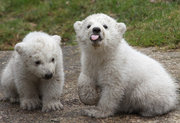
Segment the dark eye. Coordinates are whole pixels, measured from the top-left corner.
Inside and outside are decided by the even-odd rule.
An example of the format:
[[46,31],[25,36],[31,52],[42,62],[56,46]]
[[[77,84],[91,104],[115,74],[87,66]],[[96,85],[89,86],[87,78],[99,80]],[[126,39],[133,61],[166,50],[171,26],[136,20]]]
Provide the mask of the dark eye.
[[40,65],[41,63],[41,61],[37,60],[39,61],[35,61],[36,66],[37,65]]
[[53,63],[55,59],[53,58],[51,60]]
[[103,26],[106,30],[108,27],[107,25],[103,25]]
[[87,28],[89,29],[91,26],[92,25],[88,25]]

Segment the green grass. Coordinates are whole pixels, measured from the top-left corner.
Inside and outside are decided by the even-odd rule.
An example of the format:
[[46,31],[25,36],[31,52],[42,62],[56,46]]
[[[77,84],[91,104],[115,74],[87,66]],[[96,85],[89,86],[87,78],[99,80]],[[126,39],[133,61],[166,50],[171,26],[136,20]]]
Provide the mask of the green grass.
[[82,20],[87,16],[94,13],[105,13],[115,18],[120,22],[123,22],[127,25],[128,29],[125,35],[126,40],[132,45],[148,47],[149,46],[166,46],[170,48],[178,48],[180,43],[180,0],[175,0],[175,2],[164,2],[150,3],[149,0],[1,0],[0,3],[0,50],[5,50],[12,49],[16,43],[21,41],[26,34],[31,31],[40,30],[46,32],[50,34],[54,34],[61,35],[63,41],[67,44],[76,44],[75,39],[75,35],[73,27],[73,23],[78,20]]

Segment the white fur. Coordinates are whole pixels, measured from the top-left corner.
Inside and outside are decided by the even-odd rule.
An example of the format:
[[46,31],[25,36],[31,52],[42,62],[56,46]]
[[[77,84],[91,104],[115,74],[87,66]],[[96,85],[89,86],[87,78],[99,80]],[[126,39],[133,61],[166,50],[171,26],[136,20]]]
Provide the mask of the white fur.
[[[97,105],[96,107],[85,111],[85,115],[96,117],[107,117],[115,114],[117,111],[129,113],[136,112],[144,116],[152,116],[161,115],[166,113],[172,110],[176,107],[177,101],[177,86],[171,77],[162,66],[162,65],[153,59],[137,51],[127,44],[127,43],[123,38],[123,34],[126,30],[125,24],[116,22],[115,20],[108,16],[104,14],[95,14],[87,17],[84,21],[77,21],[74,25],[75,30],[77,39],[81,50],[81,72],[79,78],[78,85],[79,97],[83,103],[93,105],[93,104]],[[102,41],[98,43],[100,46],[94,47],[93,43],[90,39],[90,35],[92,34],[92,27],[99,27],[101,30]],[[109,27],[106,29],[102,27],[105,24]],[[86,26],[91,25],[89,29]]]
[[[61,40],[60,36],[54,35],[56,36],[51,36],[45,33],[41,32],[31,32],[24,38],[22,42],[16,44],[14,52],[9,62],[3,72],[1,80],[1,87],[3,92],[4,98],[10,100],[11,102],[15,102],[20,101],[20,106],[24,109],[31,110],[39,107],[41,104],[40,95],[42,98],[42,111],[46,111],[62,109],[63,107],[60,101],[60,96],[63,89],[64,79],[63,64],[62,51],[59,45]],[[53,77],[50,79],[44,79],[46,73],[52,73]],[[36,65],[36,60],[42,62],[38,65]],[[52,58],[55,58],[53,63]]]

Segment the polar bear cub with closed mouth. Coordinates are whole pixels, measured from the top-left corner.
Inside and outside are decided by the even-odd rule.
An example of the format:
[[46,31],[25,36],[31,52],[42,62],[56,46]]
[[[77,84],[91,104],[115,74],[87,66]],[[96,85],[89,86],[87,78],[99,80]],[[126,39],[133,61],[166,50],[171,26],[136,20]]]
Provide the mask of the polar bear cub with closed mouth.
[[[9,62],[4,70],[2,74],[1,83],[1,87],[4,98],[10,100],[10,102],[16,102],[20,101],[20,107],[24,109],[31,110],[40,107],[42,101],[42,111],[58,110],[64,108],[60,101],[60,96],[62,92],[64,81],[63,63],[62,52],[60,45],[61,37],[57,35],[52,36],[42,32],[31,32],[24,38],[22,42],[15,44],[15,50]],[[42,97],[42,99],[39,98]]]
[[128,44],[123,38],[123,34],[125,33],[126,29],[126,25],[123,23],[119,23],[112,18],[104,14],[94,14],[89,16],[84,20],[75,22],[74,27],[76,34],[77,40],[81,50],[81,72],[78,81],[78,91],[80,99],[84,104],[93,105],[98,105],[94,108],[84,110],[85,115],[93,117],[106,117],[114,115],[117,112],[134,113],[138,113],[143,116],[151,116],[162,115],[176,108],[177,100],[177,86],[171,77],[162,66],[162,65],[153,59],[137,51],[130,46]]

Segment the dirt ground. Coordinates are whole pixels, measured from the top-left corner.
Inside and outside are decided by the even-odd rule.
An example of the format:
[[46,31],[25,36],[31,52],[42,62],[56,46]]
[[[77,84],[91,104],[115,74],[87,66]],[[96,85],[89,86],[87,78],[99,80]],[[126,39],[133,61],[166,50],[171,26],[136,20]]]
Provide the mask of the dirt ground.
[[[97,119],[84,116],[81,115],[83,108],[87,108],[88,106],[83,105],[80,101],[77,94],[77,89],[76,85],[80,70],[80,55],[79,51],[78,46],[63,46],[64,62],[66,78],[62,98],[62,102],[64,106],[64,110],[60,111],[56,111],[47,113],[44,113],[39,109],[32,111],[28,111],[20,109],[19,104],[12,104],[8,102],[0,102],[0,123],[106,123],[104,122],[111,123],[139,123],[147,122],[150,123],[180,123],[180,105],[176,110],[165,115],[151,118],[147,118],[143,117],[133,114],[121,114],[111,117],[103,119]],[[165,67],[172,75],[176,79],[180,86],[180,50],[168,51],[161,51],[154,48],[136,48],[139,50],[161,62]],[[12,52],[13,51],[0,51],[0,71],[3,69],[6,63]],[[0,97],[2,96],[0,93]]]

